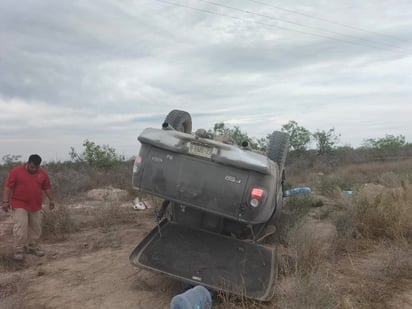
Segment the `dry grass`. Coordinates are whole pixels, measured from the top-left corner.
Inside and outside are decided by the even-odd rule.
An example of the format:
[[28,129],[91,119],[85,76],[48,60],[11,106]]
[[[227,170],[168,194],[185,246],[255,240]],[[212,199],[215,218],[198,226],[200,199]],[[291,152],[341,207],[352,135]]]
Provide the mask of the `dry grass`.
[[27,279],[22,276],[15,274],[7,275],[2,276],[2,280],[0,282],[0,308],[21,309],[25,308],[24,305],[24,300],[25,292],[29,284]]
[[347,171],[343,171],[345,172],[340,172],[320,177],[318,187],[319,192],[323,195],[329,197],[335,197],[336,190],[354,190],[358,187],[363,183],[365,183],[365,178],[360,175],[354,175]]
[[130,202],[130,207],[125,205],[121,205],[117,202],[112,201],[100,202],[98,206],[85,207],[78,209],[72,209],[62,206],[54,210],[44,210],[42,225],[42,237],[48,239],[60,240],[65,240],[69,234],[79,231],[81,229],[99,228],[104,232],[108,232],[117,225],[121,224],[134,223],[139,216],[137,212],[131,208],[132,204]]
[[[336,180],[340,175],[332,175],[325,179],[331,183],[329,194],[333,199],[335,206],[330,217],[312,216],[313,208],[305,207],[292,217],[288,214],[286,227],[285,248],[280,260],[281,279],[273,307],[288,308],[388,308],[391,301],[412,285],[412,250],[411,246],[412,234],[412,186],[407,182],[408,175],[386,171],[378,175],[373,175],[382,185],[359,186],[352,198],[342,195]],[[317,236],[316,224],[325,219],[335,219],[336,233],[332,238],[326,239]],[[371,177],[372,170],[363,166],[365,180]],[[287,211],[291,212],[298,211],[292,208]],[[325,231],[324,226],[319,229]],[[387,166],[393,167],[394,163]]]
[[328,309],[333,308],[337,308],[339,302],[337,294],[333,284],[334,280],[331,274],[324,270],[319,270],[315,272],[304,276],[302,275],[298,275],[288,278],[287,282],[283,281],[283,290],[279,291],[276,303],[278,308],[288,308],[292,309],[311,308],[323,308]]
[[396,245],[387,242],[383,242],[374,246],[373,250],[356,257],[353,257],[349,264],[343,263],[337,266],[340,276],[337,282],[336,290],[339,294],[341,298],[340,302],[344,308],[388,308],[388,303],[399,295],[405,292],[405,287],[408,287],[407,282],[411,282],[412,278],[412,264],[411,257],[412,251],[410,247],[402,245]]
[[49,173],[55,194],[59,198],[66,198],[75,196],[95,188],[99,188],[111,186],[125,190],[129,192],[133,192],[131,182],[133,161],[122,161],[117,163],[109,169],[104,171],[84,163],[63,162],[61,163],[50,163],[45,166]]
[[337,234],[335,225],[328,220],[324,221],[323,213],[328,210],[324,207],[313,207],[317,198],[310,196],[288,200],[286,211],[288,221],[286,226],[283,230],[284,238],[279,249],[279,265],[280,279],[277,286],[276,295],[272,305],[266,308],[336,308],[339,301],[333,283],[334,282],[332,269],[336,259],[336,242]]
[[79,230],[79,226],[73,219],[71,211],[65,207],[58,207],[51,211],[43,208],[42,215],[43,213],[42,224],[42,237],[48,239],[65,240],[68,234],[75,232]]
[[254,300],[246,298],[245,296],[240,296],[245,293],[237,293],[240,295],[235,295],[222,291],[217,293],[215,302],[214,303],[214,308],[219,309],[256,309],[271,308],[273,307],[268,307],[268,303]]
[[284,240],[281,244],[284,248],[280,253],[280,271],[285,275],[307,275],[315,272],[326,263],[333,262],[336,249],[336,241],[337,235],[336,226],[329,220],[325,220],[323,213],[327,212],[326,208],[314,208],[310,206],[313,204],[307,204],[306,208],[297,208],[293,209],[294,215],[289,218],[288,227],[283,230],[284,236]]
[[[1,255],[0,258],[0,272],[12,272],[21,270],[26,268],[28,266],[23,263],[24,262],[14,260],[12,256],[12,254],[8,254],[4,255]],[[1,281],[0,283],[1,285]]]
[[[294,233],[294,238],[288,243],[296,252],[294,261],[296,266],[290,268],[294,271],[287,278],[292,282],[292,286],[281,298],[281,307],[296,308],[387,308],[391,302],[404,292],[408,292],[412,282],[412,249],[411,245],[412,225],[412,186],[403,182],[401,187],[392,188],[381,185],[369,185],[365,187],[361,187],[350,203],[347,198],[339,202],[337,210],[339,214],[336,221],[337,237],[327,255],[319,255],[319,242],[311,238],[310,233]],[[387,173],[382,177],[393,185],[400,176]]]
[[310,165],[305,168],[295,168],[298,162],[294,162],[291,167],[286,167],[287,175],[286,173],[288,186],[300,186],[305,185],[310,186],[314,189],[327,196],[333,193],[336,188],[343,190],[356,190],[361,184],[368,183],[372,183],[381,184],[387,187],[399,187],[403,181],[412,181],[412,175],[410,167],[412,166],[412,159],[401,159],[403,160],[383,161],[377,161],[355,164],[341,164],[332,168],[319,163],[315,161]]
[[352,222],[357,232],[363,237],[373,239],[387,238],[394,240],[405,240],[410,242],[412,239],[412,186],[405,183],[402,187],[394,188],[389,188],[374,185],[364,186],[356,195],[353,208],[350,210],[352,213]]
[[410,177],[410,168],[412,163],[412,159],[408,159],[406,160],[398,160],[382,162],[381,161],[371,162],[355,165],[349,165],[341,167],[339,170],[343,170],[350,174],[354,175],[354,177],[364,179],[364,182],[379,183],[383,185],[388,185],[388,183],[381,183],[380,181],[385,181],[386,175],[391,175],[397,178],[402,179],[406,179]]
[[296,196],[292,196],[285,199],[285,203],[284,208],[276,211],[273,221],[276,226],[276,233],[272,236],[267,238],[266,242],[273,243],[284,244],[288,242],[288,234],[291,229],[315,207],[319,207],[323,205],[323,202],[311,194],[306,194],[304,195]]
[[42,224],[43,234],[43,238],[58,240],[65,240],[68,235],[81,229],[100,228],[102,232],[107,232],[117,225],[136,222],[138,215],[136,211],[132,209],[132,197],[126,191],[110,187],[106,187],[101,189],[94,189],[89,191],[85,194],[71,200],[71,203],[60,202],[58,207],[51,211],[47,209],[43,209],[43,219]]
[[[307,169],[289,179],[295,186],[305,184],[310,185],[319,192],[323,192],[334,204],[332,209],[328,204],[320,205],[317,198],[313,196],[287,198],[286,210],[278,213],[276,220],[277,230],[276,239],[272,239],[280,248],[280,275],[275,297],[270,303],[260,302],[224,293],[218,295],[214,308],[220,309],[245,308],[387,308],[392,300],[398,296],[412,281],[412,187],[409,173],[412,160],[391,162],[375,162],[340,166],[334,169],[313,163],[307,165]],[[119,240],[114,228],[122,223],[135,223],[139,214],[130,207],[119,207],[120,201],[104,200],[97,207],[76,209],[59,208],[51,212],[46,212],[43,221],[43,237],[53,240],[64,240],[72,233],[84,228],[98,228],[105,233],[96,238],[89,249],[94,250],[110,247],[115,248]],[[105,183],[101,180],[103,176],[96,171],[89,175],[87,170],[78,169],[69,174],[74,177],[69,181],[65,177],[66,170],[60,170],[55,180],[59,194],[66,197],[79,194],[83,191],[110,184],[117,188],[129,189],[122,182],[129,182],[131,178],[126,175],[124,166],[105,175]],[[7,258],[0,258],[0,270],[9,271],[17,270],[19,266]],[[143,196],[149,200],[154,208],[160,206],[161,201],[155,197]],[[382,185],[366,191],[361,184],[371,182]],[[341,189],[353,189],[355,193],[352,198],[342,195]],[[114,183],[106,183],[112,174]],[[14,308],[18,308],[18,297],[12,301],[17,301]],[[123,176],[126,180],[118,180]],[[73,179],[79,180],[77,185]]]
[[90,222],[90,225],[100,228],[103,232],[107,232],[113,227],[119,224],[132,223],[136,222],[136,218],[138,217],[137,212],[130,207],[119,207],[118,203],[109,202],[105,202],[97,209],[92,209],[95,213],[95,218],[94,222]]

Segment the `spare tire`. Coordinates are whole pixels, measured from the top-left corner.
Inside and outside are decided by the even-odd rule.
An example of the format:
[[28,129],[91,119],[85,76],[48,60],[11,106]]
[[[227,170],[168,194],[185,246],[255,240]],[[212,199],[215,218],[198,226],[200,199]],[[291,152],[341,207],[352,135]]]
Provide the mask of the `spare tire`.
[[180,110],[173,110],[169,112],[169,113],[166,117],[164,123],[166,123],[173,127],[176,130],[182,132],[191,134],[192,128],[192,120],[190,115],[188,112]]
[[287,133],[278,131],[274,131],[271,135],[269,141],[267,153],[268,158],[277,163],[281,172],[284,168],[285,163],[289,145],[289,136]]

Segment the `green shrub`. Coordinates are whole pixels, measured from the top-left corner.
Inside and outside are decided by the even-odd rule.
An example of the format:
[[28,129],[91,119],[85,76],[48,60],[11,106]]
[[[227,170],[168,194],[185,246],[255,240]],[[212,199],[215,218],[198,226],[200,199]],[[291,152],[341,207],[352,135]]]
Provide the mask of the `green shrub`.
[[69,154],[72,160],[76,162],[85,162],[90,165],[104,170],[112,168],[117,162],[125,160],[124,156],[117,154],[115,149],[107,145],[98,145],[90,140],[86,140],[82,143],[84,148],[81,154],[77,153],[72,146]]

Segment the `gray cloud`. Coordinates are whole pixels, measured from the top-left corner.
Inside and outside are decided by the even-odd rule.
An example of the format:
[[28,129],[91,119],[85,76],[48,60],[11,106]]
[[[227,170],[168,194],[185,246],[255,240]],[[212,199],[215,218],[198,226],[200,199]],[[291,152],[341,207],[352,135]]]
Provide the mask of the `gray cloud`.
[[[32,149],[44,150],[52,158],[65,158],[70,146],[80,147],[84,139],[112,145],[127,155],[134,153],[137,146],[136,137],[145,126],[159,127],[165,116],[172,109],[184,109],[191,112],[195,127],[211,128],[215,122],[222,121],[239,126],[253,136],[263,136],[292,119],[311,130],[334,128],[342,134],[341,143],[361,144],[362,139],[390,134],[403,134],[412,141],[412,131],[406,115],[410,114],[412,57],[411,2],[398,0],[389,5],[387,1],[368,1],[357,4],[343,4],[338,1],[312,4],[282,1],[277,5],[372,31],[358,31],[264,6],[248,1],[229,1],[224,4],[339,33],[333,34],[288,24],[277,20],[212,6],[195,0],[175,2],[215,12],[215,15],[153,1],[84,1],[64,2],[27,0],[18,2],[3,1],[0,5],[0,49],[0,155],[7,153],[26,154]],[[314,32],[322,37],[278,29],[285,27],[307,32]],[[338,40],[360,42],[352,44]]]

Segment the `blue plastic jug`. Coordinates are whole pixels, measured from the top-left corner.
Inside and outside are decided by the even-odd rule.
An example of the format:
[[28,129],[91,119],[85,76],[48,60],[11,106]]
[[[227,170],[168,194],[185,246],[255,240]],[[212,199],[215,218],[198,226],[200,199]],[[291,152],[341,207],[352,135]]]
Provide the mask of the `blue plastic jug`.
[[312,189],[309,187],[297,187],[295,188],[294,188],[287,190],[284,192],[284,196],[287,197],[297,195],[303,195],[312,193]]
[[174,296],[171,302],[170,309],[212,309],[212,300],[210,292],[206,288],[202,286],[198,285],[188,290],[181,294]]

